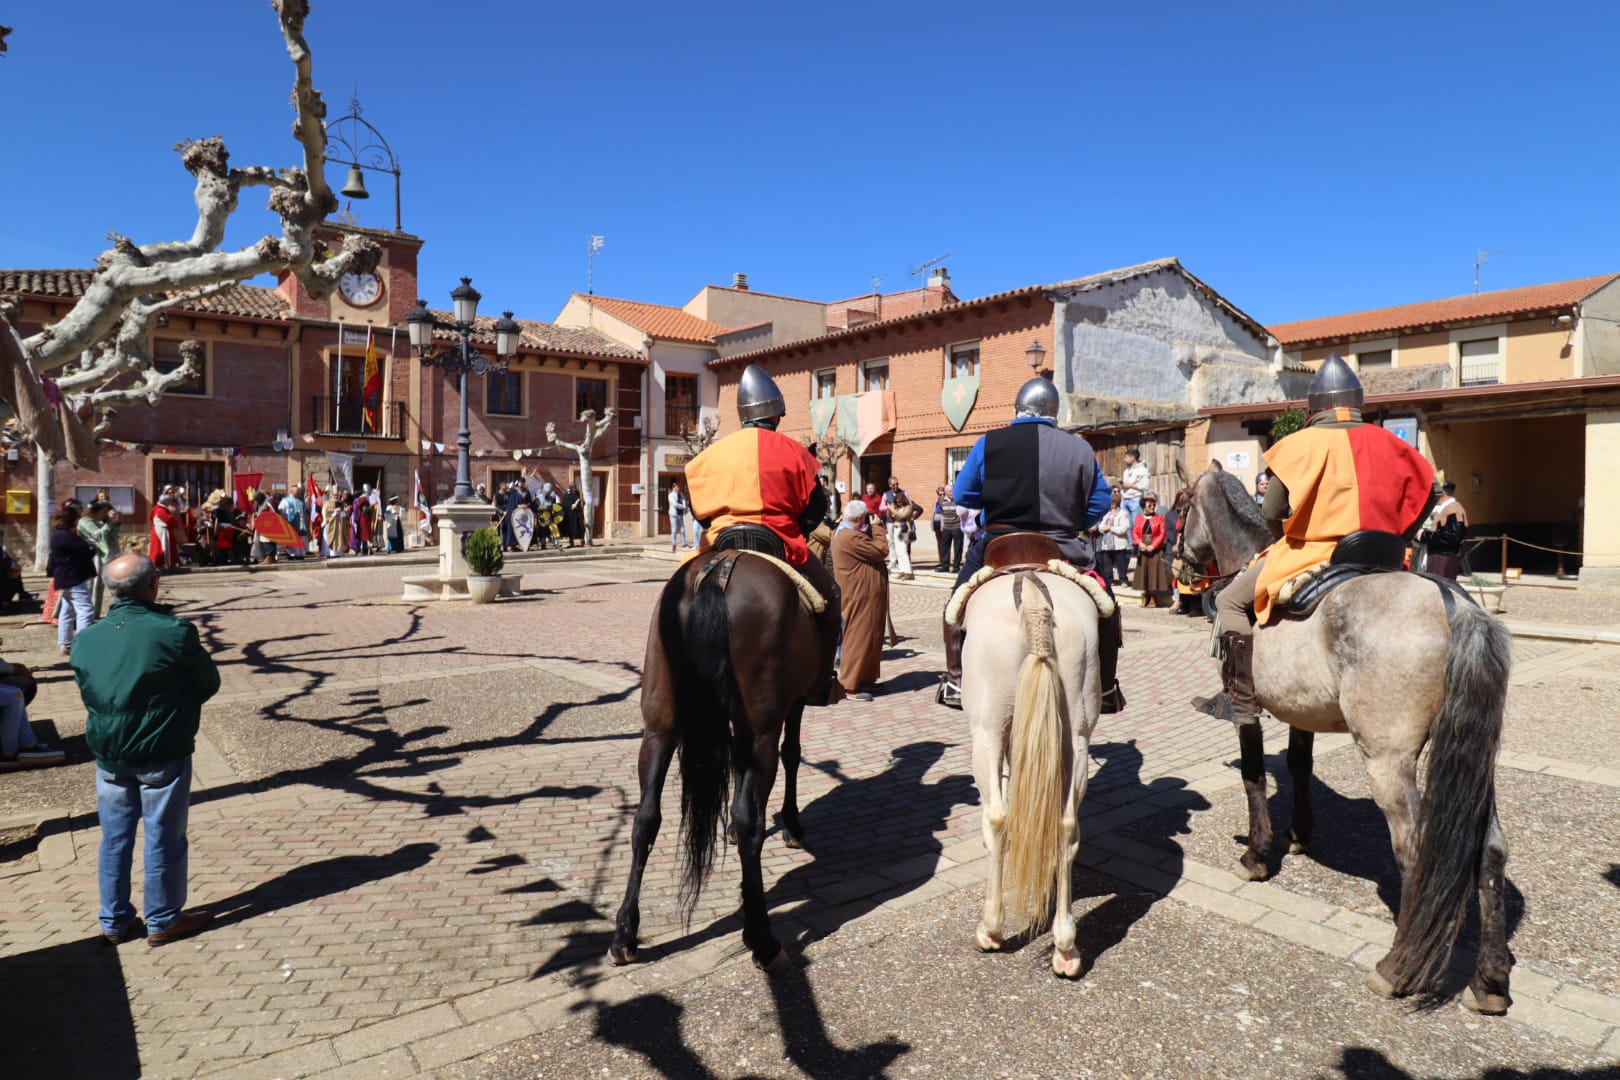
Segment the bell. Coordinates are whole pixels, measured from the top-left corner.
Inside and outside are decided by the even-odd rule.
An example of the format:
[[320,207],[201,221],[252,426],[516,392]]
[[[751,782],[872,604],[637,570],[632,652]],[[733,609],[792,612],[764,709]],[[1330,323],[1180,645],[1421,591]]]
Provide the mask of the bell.
[[361,170],[358,166],[350,166],[347,178],[341,191],[343,196],[353,199],[369,199],[369,194],[365,187]]

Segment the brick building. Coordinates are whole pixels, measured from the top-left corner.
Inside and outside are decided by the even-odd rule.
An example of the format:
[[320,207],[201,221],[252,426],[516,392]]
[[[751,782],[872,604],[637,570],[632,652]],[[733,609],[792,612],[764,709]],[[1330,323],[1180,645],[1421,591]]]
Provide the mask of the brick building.
[[[273,288],[242,284],[170,312],[153,335],[153,356],[158,366],[177,364],[179,342],[193,338],[205,344],[205,369],[194,383],[168,393],[156,408],[126,407],[116,415],[104,437],[100,470],[90,473],[59,463],[54,480],[59,498],[105,486],[121,508],[143,522],[149,517],[154,493],[173,482],[196,504],[215,488],[230,489],[235,473],[262,473],[271,493],[302,484],[307,474],[330,484],[328,452],[353,456],[354,479],[411,502],[413,476],[419,470],[431,502],[446,497],[453,483],[460,400],[455,377],[437,368],[425,368],[410,355],[402,318],[416,302],[418,237],[398,232],[359,229],[380,244],[384,253],[375,275],[354,275],[326,300],[314,300],[290,274]],[[491,485],[526,474],[563,486],[579,472],[575,454],[545,445],[545,424],[555,422],[561,438],[577,439],[581,409],[617,406],[617,423],[595,446],[591,471],[599,492],[597,525],[604,534],[634,535],[638,531],[643,357],[596,331],[522,319],[521,346],[506,375],[469,376],[474,481]],[[25,335],[67,313],[92,278],[89,270],[0,270],[0,292],[21,297]],[[369,412],[361,400],[368,329],[383,367],[382,400]],[[19,552],[32,545],[33,512],[5,518],[6,540]],[[34,464],[25,450],[8,468],[8,490],[34,490]],[[492,356],[494,315],[484,314],[475,340]],[[124,536],[143,539],[144,529],[129,527]]]

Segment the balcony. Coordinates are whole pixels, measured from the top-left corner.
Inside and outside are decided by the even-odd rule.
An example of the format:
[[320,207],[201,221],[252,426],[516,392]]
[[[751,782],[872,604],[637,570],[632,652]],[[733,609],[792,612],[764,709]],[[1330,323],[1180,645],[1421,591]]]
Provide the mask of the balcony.
[[369,414],[363,403],[357,398],[334,398],[315,396],[312,400],[313,432],[318,435],[390,439],[403,439],[405,430],[405,402],[394,402],[374,405]]
[[1499,364],[1494,356],[1487,359],[1477,360],[1464,360],[1460,367],[1460,385],[1465,387],[1497,384],[1500,380]]

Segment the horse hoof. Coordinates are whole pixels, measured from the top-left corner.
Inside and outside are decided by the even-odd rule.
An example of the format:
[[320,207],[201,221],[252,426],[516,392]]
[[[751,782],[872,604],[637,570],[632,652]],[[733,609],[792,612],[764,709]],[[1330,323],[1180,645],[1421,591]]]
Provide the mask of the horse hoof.
[[1234,875],[1245,881],[1264,881],[1268,875],[1268,870],[1263,864],[1259,866],[1251,866],[1241,860],[1233,866]]
[[1289,854],[1297,855],[1307,853],[1310,846],[1308,841],[1301,841],[1295,840],[1290,843],[1288,850]]
[[984,952],[992,952],[999,951],[1002,947],[1003,942],[1001,937],[988,931],[981,927],[976,931],[975,942],[978,949]]
[[791,834],[785,834],[784,839],[785,846],[791,849],[799,850],[804,848],[804,844],[802,836],[795,836]]
[[737,832],[732,828],[728,827],[725,834],[725,840],[728,845],[734,847],[738,844]]
[[1055,950],[1052,957],[1052,971],[1059,977],[1069,979],[1076,979],[1081,976],[1082,959],[1076,950],[1070,955],[1066,955],[1061,951]]
[[761,963],[756,956],[754,962],[756,967],[770,975],[779,975],[791,970],[792,963],[785,949],[779,948],[771,961]]
[[610,962],[615,966],[625,966],[636,962],[638,958],[638,951],[636,947],[632,946],[622,948],[614,945],[609,951]]
[[1487,992],[1478,995],[1471,986],[1464,989],[1461,996],[1461,1002],[1464,1007],[1477,1014],[1495,1016],[1506,1014],[1511,1001],[1507,995]]
[[1383,997],[1392,998],[1399,996],[1393,984],[1383,976],[1375,967],[1367,976],[1366,983],[1369,989]]

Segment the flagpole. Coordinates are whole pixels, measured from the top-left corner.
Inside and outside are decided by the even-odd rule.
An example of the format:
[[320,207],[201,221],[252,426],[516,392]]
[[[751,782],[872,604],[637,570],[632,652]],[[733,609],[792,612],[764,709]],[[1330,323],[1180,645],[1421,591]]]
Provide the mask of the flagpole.
[[341,426],[341,413],[343,401],[342,367],[344,340],[344,332],[343,319],[340,314],[338,321],[337,352],[332,365],[334,393],[334,410],[332,420],[332,430],[339,430]]

